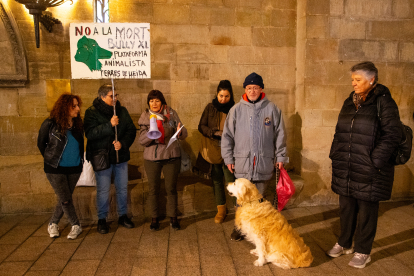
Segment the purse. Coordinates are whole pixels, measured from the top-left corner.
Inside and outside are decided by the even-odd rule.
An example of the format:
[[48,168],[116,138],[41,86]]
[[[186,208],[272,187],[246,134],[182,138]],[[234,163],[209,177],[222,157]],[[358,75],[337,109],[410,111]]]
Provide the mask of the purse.
[[96,186],[96,180],[93,168],[90,162],[86,160],[86,151],[85,153],[85,157],[83,165],[83,169],[79,179],[76,185],[77,186]]
[[93,169],[95,172],[105,170],[109,168],[110,166],[109,154],[109,150],[107,149],[98,149],[100,150],[93,151],[91,154],[90,162],[91,162]]

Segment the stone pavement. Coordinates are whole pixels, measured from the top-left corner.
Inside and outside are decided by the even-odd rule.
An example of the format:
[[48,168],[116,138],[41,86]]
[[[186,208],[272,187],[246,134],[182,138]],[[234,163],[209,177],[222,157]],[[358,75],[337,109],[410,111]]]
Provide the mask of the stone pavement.
[[255,257],[248,253],[254,247],[247,241],[235,242],[228,239],[234,225],[234,214],[230,213],[223,224],[218,225],[214,223],[214,212],[206,212],[181,219],[182,231],[171,231],[168,220],[163,220],[160,231],[152,233],[149,229],[149,220],[133,218],[137,228],[129,229],[118,226],[116,221],[112,221],[110,233],[103,235],[96,232],[96,221],[82,221],[83,233],[75,240],[66,240],[70,227],[63,219],[60,224],[61,237],[55,239],[49,238],[46,228],[51,214],[0,215],[0,275],[47,275],[215,275],[374,275],[414,275],[414,214],[413,201],[381,203],[378,230],[372,253],[372,262],[363,269],[350,268],[347,264],[353,256],[349,255],[333,259],[324,254],[336,242],[339,231],[338,206],[303,207],[284,210],[283,214],[300,234],[311,249],[315,259],[311,267],[285,271],[271,264],[256,268],[253,264]]

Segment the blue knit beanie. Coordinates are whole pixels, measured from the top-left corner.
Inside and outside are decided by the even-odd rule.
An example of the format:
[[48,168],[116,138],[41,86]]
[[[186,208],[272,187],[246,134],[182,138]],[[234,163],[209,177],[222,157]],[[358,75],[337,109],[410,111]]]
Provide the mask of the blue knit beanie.
[[254,72],[253,72],[245,78],[245,80],[243,84],[243,88],[244,88],[248,85],[259,85],[263,90],[264,88],[264,86],[262,77]]

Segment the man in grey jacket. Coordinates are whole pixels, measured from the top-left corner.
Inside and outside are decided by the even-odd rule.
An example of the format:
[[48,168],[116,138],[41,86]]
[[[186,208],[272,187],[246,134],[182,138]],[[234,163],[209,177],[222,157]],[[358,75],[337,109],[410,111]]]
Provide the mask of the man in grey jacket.
[[[243,85],[245,91],[240,102],[233,106],[229,112],[226,119],[222,136],[221,149],[221,153],[225,163],[230,171],[234,173],[236,178],[246,178],[255,184],[261,194],[264,194],[267,185],[266,181],[270,179],[276,166],[281,168],[284,162],[288,162],[286,143],[286,133],[281,110],[273,103],[268,100],[263,91],[264,87],[262,76],[253,73],[247,76]],[[243,239],[240,233],[235,229],[231,235],[232,240],[238,241]]]

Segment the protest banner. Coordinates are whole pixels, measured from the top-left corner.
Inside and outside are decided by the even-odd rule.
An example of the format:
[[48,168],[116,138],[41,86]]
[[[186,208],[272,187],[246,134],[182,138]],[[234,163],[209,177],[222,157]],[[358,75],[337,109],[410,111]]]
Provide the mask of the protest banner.
[[71,65],[72,79],[142,79],[151,78],[150,41],[150,23],[70,23],[70,45]]

